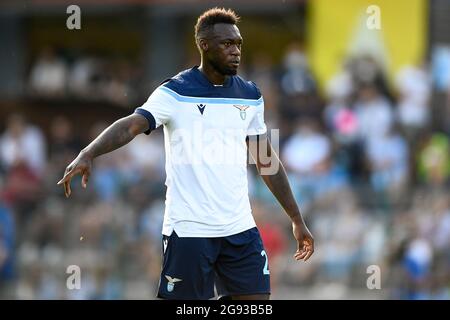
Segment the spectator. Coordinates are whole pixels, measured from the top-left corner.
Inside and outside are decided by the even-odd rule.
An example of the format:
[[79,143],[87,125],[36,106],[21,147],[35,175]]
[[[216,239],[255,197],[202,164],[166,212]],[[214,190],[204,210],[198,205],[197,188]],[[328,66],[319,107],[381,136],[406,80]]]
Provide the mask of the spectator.
[[408,167],[408,161],[409,157],[407,144],[404,138],[400,135],[391,131],[384,136],[380,136],[376,139],[369,140],[366,147],[366,152],[370,167],[371,183],[375,190],[384,192],[388,191],[392,192],[401,190],[407,181]]
[[79,56],[75,61],[70,71],[70,85],[68,89],[72,93],[78,97],[88,99],[92,93],[94,93],[99,90],[96,87],[95,80],[100,72],[100,59],[94,57],[88,56]]
[[295,133],[287,141],[282,152],[282,156],[286,166],[291,173],[290,177],[294,186],[293,189],[299,202],[306,206],[314,199],[325,196],[329,192],[334,191],[346,184],[345,179],[335,167],[332,158],[332,146],[329,138],[319,130],[318,124],[312,120],[305,120],[300,122]]
[[428,140],[419,154],[419,158],[418,167],[419,175],[422,181],[434,186],[442,186],[447,181],[450,176],[450,146],[449,139],[445,134],[439,133],[434,133]]
[[42,50],[37,60],[32,68],[30,78],[30,84],[32,92],[38,95],[51,97],[62,96],[65,92],[66,84],[68,73],[66,63],[56,55],[54,49],[47,47]]
[[299,94],[305,94],[313,92],[316,90],[316,83],[310,71],[307,59],[301,47],[297,43],[293,43],[288,46],[285,54],[283,63],[284,65],[284,73],[281,79],[281,85],[284,93],[291,96]]
[[397,87],[399,91],[398,116],[399,122],[405,130],[408,140],[413,141],[417,136],[417,131],[422,129],[427,125],[430,118],[430,109],[428,105],[429,101],[431,87],[430,86],[430,80],[428,74],[424,69],[410,66],[406,66],[398,73],[396,81]]
[[394,117],[391,106],[386,97],[382,95],[374,85],[364,85],[359,90],[357,94],[357,99],[354,107],[356,112],[358,124],[358,129],[359,135],[364,142],[386,136],[386,135],[391,129],[394,121]]
[[8,170],[15,165],[22,164],[30,168],[35,175],[40,176],[44,173],[46,159],[45,155],[46,151],[46,143],[40,129],[27,123],[23,116],[19,114],[11,114],[7,120],[6,130],[0,137],[0,163]]

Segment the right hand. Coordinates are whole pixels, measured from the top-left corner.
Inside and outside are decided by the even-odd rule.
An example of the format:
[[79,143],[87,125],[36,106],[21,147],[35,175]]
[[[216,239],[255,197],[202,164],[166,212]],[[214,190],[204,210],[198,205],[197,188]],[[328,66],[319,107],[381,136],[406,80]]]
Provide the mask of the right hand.
[[58,185],[63,184],[64,186],[65,196],[69,197],[71,193],[70,183],[73,176],[77,174],[82,174],[82,181],[81,183],[83,188],[86,188],[91,172],[93,159],[90,155],[84,152],[81,152],[74,161],[67,166],[63,178],[57,183]]

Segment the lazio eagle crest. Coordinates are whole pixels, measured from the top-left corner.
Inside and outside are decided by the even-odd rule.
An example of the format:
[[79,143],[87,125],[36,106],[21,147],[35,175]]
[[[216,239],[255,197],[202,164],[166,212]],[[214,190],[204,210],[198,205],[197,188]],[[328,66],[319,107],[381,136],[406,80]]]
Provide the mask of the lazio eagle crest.
[[246,118],[246,110],[251,106],[245,105],[232,105],[236,108],[240,110],[240,116],[242,120],[245,120]]
[[182,281],[182,279],[174,278],[171,277],[167,275],[165,275],[165,276],[168,281],[167,286],[167,290],[168,292],[172,292],[174,288],[175,283],[178,282]]

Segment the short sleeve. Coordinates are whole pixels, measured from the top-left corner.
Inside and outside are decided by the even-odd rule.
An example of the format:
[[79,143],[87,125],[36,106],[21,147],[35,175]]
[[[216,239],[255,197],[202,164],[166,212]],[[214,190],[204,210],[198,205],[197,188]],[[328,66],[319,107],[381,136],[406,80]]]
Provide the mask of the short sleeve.
[[166,92],[160,87],[154,90],[154,91],[143,105],[135,110],[135,113],[139,114],[143,116],[148,120],[149,124],[149,130],[145,132],[147,134],[162,125],[167,124],[170,120],[172,112],[174,105],[174,99]]
[[252,119],[247,130],[247,135],[260,135],[266,133],[267,129],[264,119],[264,102],[262,98],[261,99],[261,103],[256,106],[257,110]]

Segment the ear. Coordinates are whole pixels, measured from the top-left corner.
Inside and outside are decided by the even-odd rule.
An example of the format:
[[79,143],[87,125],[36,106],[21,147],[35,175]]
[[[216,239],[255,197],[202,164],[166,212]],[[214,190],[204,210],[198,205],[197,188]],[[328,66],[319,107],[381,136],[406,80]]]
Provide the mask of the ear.
[[198,41],[199,47],[201,50],[205,52],[208,51],[209,46],[208,45],[208,41],[205,39],[200,38]]

